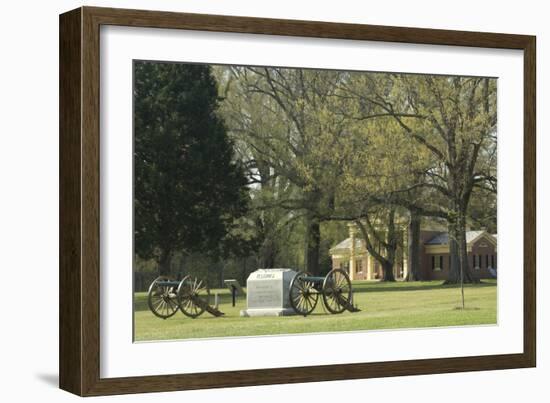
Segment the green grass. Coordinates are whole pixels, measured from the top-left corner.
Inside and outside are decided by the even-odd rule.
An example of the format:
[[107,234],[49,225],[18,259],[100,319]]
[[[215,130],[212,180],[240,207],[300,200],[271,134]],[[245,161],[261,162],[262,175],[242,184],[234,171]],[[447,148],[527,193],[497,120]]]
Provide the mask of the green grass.
[[240,310],[246,308],[246,297],[238,297],[236,307],[232,307],[230,293],[225,289],[211,290],[220,294],[220,310],[224,312],[225,316],[217,318],[205,313],[196,319],[190,319],[180,312],[166,320],[159,319],[150,312],[147,306],[147,293],[135,293],[135,341],[218,337],[285,334],[384,329],[496,324],[497,316],[497,292],[496,281],[484,280],[481,284],[465,286],[466,310],[458,309],[461,305],[459,286],[443,286],[440,281],[408,283],[404,282],[386,283],[359,281],[353,283],[354,295],[354,302],[362,311],[357,313],[346,312],[338,315],[332,315],[324,311],[321,298],[313,314],[309,316],[265,317],[248,318],[239,316]]

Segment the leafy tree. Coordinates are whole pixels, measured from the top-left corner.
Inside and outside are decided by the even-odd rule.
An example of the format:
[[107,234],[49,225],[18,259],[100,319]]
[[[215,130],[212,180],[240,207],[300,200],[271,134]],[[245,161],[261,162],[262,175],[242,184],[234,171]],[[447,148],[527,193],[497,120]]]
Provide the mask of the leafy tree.
[[341,76],[340,72],[276,68],[255,68],[233,67],[219,73],[228,85],[225,92],[224,113],[230,125],[231,131],[238,139],[237,144],[248,169],[250,182],[257,185],[258,195],[253,197],[256,208],[263,211],[257,225],[264,236],[263,254],[266,262],[273,262],[273,252],[280,249],[277,242],[279,224],[287,221],[293,224],[301,218],[304,228],[304,248],[303,257],[305,269],[314,274],[319,273],[322,216],[331,208],[334,181],[330,181],[338,172],[330,169],[326,156],[318,152],[331,146],[343,128],[344,121],[334,114],[333,93]]
[[386,280],[392,280],[399,238],[398,229],[407,217],[409,225],[409,280],[420,280],[419,254],[419,231],[422,217],[447,220],[451,237],[452,271],[450,282],[473,280],[468,271],[465,244],[465,230],[467,220],[495,230],[496,154],[496,81],[484,78],[423,76],[386,73],[363,73],[275,68],[218,67],[218,76],[223,85],[223,114],[229,124],[239,158],[246,168],[253,208],[250,219],[256,223],[256,231],[261,241],[259,261],[269,266],[276,265],[284,255],[284,263],[293,259],[294,244],[289,239],[302,233],[305,241],[302,252],[305,269],[318,274],[322,251],[321,224],[332,221],[355,221],[363,234],[367,249],[383,266]]
[[[297,231],[298,215],[283,205],[285,201],[292,199],[297,191],[290,181],[280,174],[280,169],[273,164],[262,142],[263,136],[283,130],[285,125],[272,114],[263,113],[266,101],[259,99],[258,95],[246,90],[242,85],[247,81],[239,79],[247,70],[243,68],[218,66],[214,70],[220,86],[220,95],[224,101],[221,106],[220,110],[227,123],[230,137],[234,140],[237,158],[241,160],[248,181],[251,203],[248,218],[255,224],[255,235],[259,245],[254,254],[257,259],[257,267],[281,267],[289,265],[289,261],[295,262],[289,240]],[[284,148],[277,152],[284,152]]]
[[376,114],[366,118],[354,119],[352,115],[360,110],[365,113],[365,109],[347,96],[344,109],[351,120],[348,124],[349,135],[340,137],[338,149],[332,154],[336,159],[345,161],[344,167],[337,194],[334,219],[345,219],[355,222],[361,233],[368,251],[380,264],[383,270],[383,281],[395,281],[393,269],[398,256],[397,249],[403,242],[399,234],[404,221],[405,211],[398,202],[404,189],[411,186],[418,176],[416,172],[425,168],[430,161],[429,156],[413,142],[404,135],[391,117]]
[[[425,171],[424,180],[408,190],[422,187],[437,192],[444,202],[432,214],[447,219],[450,236],[451,268],[449,283],[468,282],[476,281],[469,271],[465,236],[469,205],[473,193],[478,188],[496,188],[495,158],[496,152],[496,80],[478,77],[453,77],[424,75],[384,74],[375,77],[367,75],[362,77],[363,82],[347,89],[357,97],[360,103],[374,107],[374,113],[362,114],[362,119],[371,116],[391,116],[411,140],[422,146],[438,162],[430,169]],[[405,197],[396,202],[415,209],[419,207]]]
[[248,199],[246,180],[243,170],[233,157],[233,145],[227,135],[224,123],[217,113],[218,105],[217,85],[209,66],[175,63],[135,62],[134,67],[134,172],[135,176],[134,209],[135,252],[142,259],[156,259],[162,274],[168,273],[171,258],[176,251],[186,254],[197,253],[217,254],[222,252],[226,241],[230,244],[239,237],[232,236],[236,219],[246,214]]

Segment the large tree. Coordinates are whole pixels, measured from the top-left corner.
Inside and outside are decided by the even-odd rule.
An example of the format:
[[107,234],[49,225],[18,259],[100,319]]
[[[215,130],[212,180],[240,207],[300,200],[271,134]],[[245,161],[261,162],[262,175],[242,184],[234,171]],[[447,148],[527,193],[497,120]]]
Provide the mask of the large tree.
[[[349,118],[347,136],[340,136],[337,147],[331,154],[337,161],[342,159],[345,161],[342,175],[338,187],[333,218],[354,221],[359,229],[368,251],[380,264],[383,270],[383,281],[395,281],[394,268],[398,254],[398,247],[403,244],[400,233],[404,228],[407,210],[398,203],[403,197],[403,189],[411,186],[418,176],[416,172],[425,168],[430,162],[429,155],[406,137],[392,117],[372,113],[368,119],[353,119],[354,114],[367,111],[347,96],[342,106]],[[419,196],[414,199],[407,196],[411,203],[419,201]],[[415,209],[414,214],[419,215]]]
[[243,169],[233,159],[233,145],[227,135],[223,120],[218,115],[218,94],[217,85],[209,66],[176,63],[136,62],[134,66],[134,172],[135,178],[134,201],[134,214],[135,252],[141,258],[157,260],[161,274],[168,273],[171,258],[176,251],[186,254],[195,252],[216,253],[225,239],[232,239],[231,231],[236,219],[243,216],[247,208],[248,193]]
[[[242,162],[249,184],[251,199],[249,218],[255,225],[258,248],[254,253],[259,267],[281,267],[289,265],[288,258],[293,251],[288,247],[289,239],[296,230],[297,215],[283,203],[295,197],[297,189],[280,171],[273,163],[273,152],[269,153],[262,143],[262,138],[284,130],[284,123],[272,114],[266,114],[264,109],[266,101],[260,102],[258,95],[243,88],[247,80],[238,80],[248,69],[236,67],[217,66],[214,70],[220,86],[220,95],[223,99],[220,110],[227,124],[230,137],[234,140],[237,158]],[[288,154],[282,147],[275,155]]]
[[[422,75],[388,74],[375,78],[367,75],[360,78],[364,82],[349,88],[360,102],[376,107],[374,116],[391,116],[411,139],[428,151],[437,162],[431,169],[425,171],[424,180],[408,189],[422,187],[437,192],[444,201],[437,213],[447,219],[449,229],[451,264],[449,283],[477,281],[470,273],[467,256],[466,229],[472,193],[477,189],[496,189],[495,157],[496,153],[496,80],[482,77],[453,77]],[[405,198],[405,204],[412,204]]]
[[[304,250],[303,257],[305,269],[313,274],[319,273],[322,218],[331,207],[334,181],[329,180],[339,173],[330,168],[327,154],[320,151],[330,149],[344,128],[345,123],[333,108],[334,92],[342,74],[338,72],[300,69],[234,67],[220,72],[227,85],[224,110],[230,124],[231,131],[239,141],[242,158],[249,170],[249,179],[263,192],[256,199],[258,208],[264,210],[259,225],[266,230],[275,229],[280,221],[301,219],[304,225]],[[265,252],[277,249],[273,236],[264,231],[268,235]]]

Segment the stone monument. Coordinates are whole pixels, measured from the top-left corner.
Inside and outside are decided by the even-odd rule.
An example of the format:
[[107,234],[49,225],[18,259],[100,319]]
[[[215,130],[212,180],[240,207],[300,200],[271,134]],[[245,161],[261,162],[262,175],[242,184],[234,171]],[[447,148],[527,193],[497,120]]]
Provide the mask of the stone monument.
[[296,272],[288,268],[271,268],[269,269],[259,269],[251,273],[247,279],[247,309],[240,312],[241,316],[251,317],[256,316],[282,316],[295,314],[294,310],[291,306],[289,300],[289,285]]

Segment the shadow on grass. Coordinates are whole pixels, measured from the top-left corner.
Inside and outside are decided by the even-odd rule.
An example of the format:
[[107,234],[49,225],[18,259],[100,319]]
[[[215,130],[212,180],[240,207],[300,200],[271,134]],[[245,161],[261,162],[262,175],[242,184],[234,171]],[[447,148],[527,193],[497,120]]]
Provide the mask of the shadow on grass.
[[[421,282],[417,283],[411,282],[397,282],[393,283],[387,282],[360,282],[353,284],[353,292],[358,294],[362,293],[385,292],[412,291],[419,291],[442,290],[447,289],[460,288],[460,285],[445,285],[441,282],[433,282],[425,283]],[[149,310],[146,293],[142,293],[141,295],[135,296],[134,304],[134,308],[136,312]],[[477,288],[496,287],[497,283],[489,281],[481,281],[480,283],[474,284],[464,284],[465,288]],[[231,303],[231,296],[227,294],[219,294],[219,301],[220,305]],[[213,303],[213,296],[212,294],[210,302]],[[240,296],[239,299],[244,297]]]
[[[373,283],[354,284],[353,289],[354,293],[386,292],[405,291],[419,291],[438,290],[460,288],[460,284],[446,285],[442,283],[428,284],[430,285],[422,284],[416,285],[413,283],[405,283],[401,282],[389,283],[377,282]],[[487,282],[481,281],[480,283],[474,284],[465,284],[464,288],[473,288],[496,287],[497,284],[492,282]]]
[[[147,294],[145,293],[141,295],[134,296],[134,311],[148,311],[149,309],[147,298]],[[231,304],[232,300],[231,295],[219,295],[219,305],[227,304]],[[211,294],[210,299],[210,303],[212,306],[215,297]],[[239,297],[237,301],[239,301],[244,297]]]

